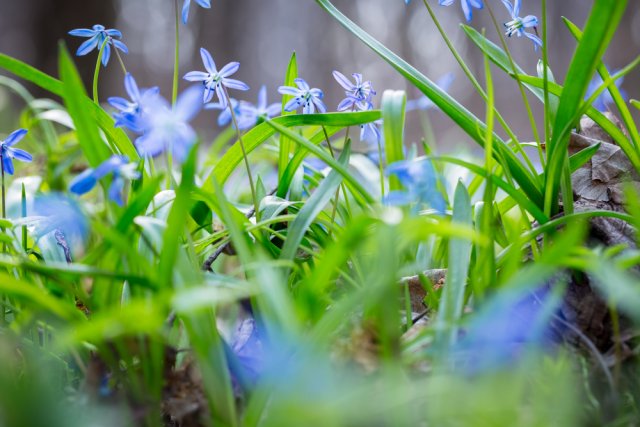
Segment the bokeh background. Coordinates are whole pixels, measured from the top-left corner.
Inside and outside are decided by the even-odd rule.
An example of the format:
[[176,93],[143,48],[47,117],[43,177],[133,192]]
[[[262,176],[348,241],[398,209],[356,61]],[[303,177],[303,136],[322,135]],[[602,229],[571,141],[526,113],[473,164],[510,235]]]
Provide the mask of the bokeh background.
[[[202,46],[210,50],[219,65],[237,59],[242,65],[237,77],[249,84],[253,90],[240,96],[253,101],[261,84],[268,85],[270,101],[280,100],[276,90],[283,80],[286,67],[292,51],[297,51],[300,74],[311,84],[324,90],[328,107],[334,110],[343,94],[330,73],[336,68],[346,74],[361,72],[375,84],[378,104],[384,89],[407,89],[410,98],[420,95],[384,62],[333,20],[312,0],[212,0],[213,8],[206,11],[192,4],[189,26],[181,25],[181,73],[202,68],[198,48]],[[57,44],[62,39],[73,52],[83,40],[66,35],[69,30],[99,23],[122,31],[131,53],[125,57],[126,65],[142,86],[159,85],[166,96],[170,95],[174,40],[174,0],[0,0],[0,52],[17,57],[53,75],[57,75]],[[449,91],[477,115],[484,116],[484,104],[468,83],[443,42],[421,1],[415,0],[407,7],[402,0],[335,0],[335,4],[351,18],[434,80],[448,72],[455,72],[456,79]],[[591,4],[588,0],[549,0],[549,43],[551,47],[550,62],[557,78],[562,79],[576,44],[560,20],[563,15],[580,25],[585,23]],[[624,66],[640,52],[640,0],[632,0],[606,60],[612,70]],[[512,81],[498,71],[493,74],[497,86],[497,104],[508,121],[524,141],[532,135],[521,100]],[[430,0],[448,33],[471,67],[482,78],[482,56],[466,39],[458,24],[464,20],[459,5],[440,7],[435,0]],[[466,139],[446,117],[434,112],[432,117],[439,146],[448,149],[465,143]],[[527,72],[534,73],[540,55],[527,39],[510,39],[508,43],[518,61]],[[122,73],[116,62],[112,61],[102,75],[100,90],[102,99],[112,95],[123,95]],[[9,122],[19,109],[15,100],[0,88],[0,123]],[[213,111],[205,111],[198,119],[197,126],[207,139],[218,132]],[[486,28],[488,36],[497,42],[497,35],[488,13],[484,10],[475,12],[472,24],[477,29]],[[90,85],[96,58],[95,53],[76,59],[85,80]],[[635,71],[625,79],[624,87],[631,97],[640,97],[640,72]],[[408,119],[408,137],[411,142],[419,140],[421,133],[418,117],[411,115]],[[484,0],[490,3],[499,21],[507,21],[509,17],[500,0]],[[522,14],[540,14],[540,1],[525,0]],[[536,100],[532,100],[537,116],[542,111]],[[34,88],[35,95],[46,96]]]

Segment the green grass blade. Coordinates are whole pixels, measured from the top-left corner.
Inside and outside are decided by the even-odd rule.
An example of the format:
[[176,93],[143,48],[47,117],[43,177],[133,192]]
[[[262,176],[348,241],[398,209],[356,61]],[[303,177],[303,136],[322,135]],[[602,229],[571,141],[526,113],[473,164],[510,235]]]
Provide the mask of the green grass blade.
[[[384,135],[385,148],[387,163],[390,164],[404,159],[404,135],[405,117],[406,95],[405,91],[396,91],[388,90],[384,92],[382,99],[382,111]],[[389,188],[391,191],[403,189],[401,183],[396,176],[389,177]],[[382,158],[382,152],[379,157]]]
[[[548,144],[548,162],[546,172],[544,207],[547,214],[555,214],[558,210],[558,199],[561,183],[568,181],[561,179],[561,175],[566,172],[569,139],[571,131],[575,124],[574,120],[575,112],[580,106],[583,100],[592,76],[613,36],[627,5],[627,0],[596,0],[593,7],[582,38],[576,50],[565,79],[565,86],[561,96],[556,119],[553,126],[552,137]],[[565,202],[571,199],[572,194],[564,194]]]
[[[486,125],[462,105],[416,69],[362,29],[344,15],[328,0],[316,0],[317,3],[343,26],[373,50],[420,90],[442,111],[448,116],[479,145],[484,146],[486,131]],[[504,167],[508,167],[514,179],[534,202],[542,206],[543,201],[542,188],[530,171],[527,170],[507,144],[497,136],[494,136],[494,145],[496,160],[500,161],[504,160]]]
[[[294,144],[290,139],[285,136],[281,135],[280,138],[279,157],[278,162],[278,172],[279,178],[281,178],[289,161],[289,158],[293,150]],[[298,71],[296,53],[293,51],[287,70],[284,82],[284,86],[290,86],[295,87],[294,81],[298,76]],[[289,112],[285,111],[285,106],[292,97],[291,95],[283,95],[282,100],[282,107],[281,112],[282,116],[290,115],[294,115],[296,111]]]

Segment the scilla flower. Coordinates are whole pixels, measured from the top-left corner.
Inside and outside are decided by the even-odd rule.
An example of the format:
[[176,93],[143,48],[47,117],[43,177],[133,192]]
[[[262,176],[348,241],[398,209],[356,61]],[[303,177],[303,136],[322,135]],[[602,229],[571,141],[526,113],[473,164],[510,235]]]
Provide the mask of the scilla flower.
[[33,158],[29,153],[23,150],[12,147],[21,140],[26,135],[28,131],[24,129],[18,129],[10,134],[4,141],[0,141],[0,156],[2,161],[3,171],[13,176],[14,168],[12,159],[16,159],[25,162],[31,162]]
[[[606,112],[608,110],[608,106],[614,103],[613,98],[608,90],[605,90],[597,97],[593,103],[593,107],[602,112]],[[594,92],[603,84],[603,80],[597,72],[588,87],[585,99],[589,99]],[[624,76],[615,81],[615,84],[618,88],[623,99],[628,100],[628,94],[624,90],[620,88],[624,80]],[[614,75],[619,71],[615,70],[610,74]]]
[[276,116],[280,114],[281,108],[281,103],[276,103],[268,104],[267,99],[267,88],[264,84],[258,93],[257,104],[254,105],[250,103],[243,103],[249,115],[253,116],[255,125],[261,118],[266,117],[270,118]]
[[124,53],[128,53],[128,48],[123,42],[117,39],[122,37],[121,31],[114,29],[107,29],[102,25],[94,25],[92,29],[75,29],[69,32],[70,35],[80,37],[88,37],[89,39],[81,44],[76,53],[77,56],[82,56],[87,54],[95,49],[100,49],[103,43],[107,40],[107,43],[104,49],[102,59],[101,59],[103,66],[106,66],[110,58],[111,49],[110,44]]
[[[189,12],[190,8],[191,0],[185,0],[183,5],[182,12],[182,20],[184,24],[187,24],[188,20]],[[211,4],[210,0],[194,0],[197,4],[204,8],[208,9],[211,8]]]
[[[460,0],[461,6],[467,22],[471,22],[473,14],[472,13],[472,8],[483,9],[483,0]],[[449,6],[454,3],[455,0],[439,0],[439,4],[443,6]]]
[[232,62],[226,65],[218,72],[216,65],[210,53],[205,49],[201,47],[200,51],[206,72],[194,71],[187,73],[184,77],[185,80],[195,82],[202,82],[205,88],[204,93],[204,103],[210,102],[215,93],[221,105],[227,106],[227,101],[224,87],[231,89],[244,90],[248,90],[249,86],[238,80],[227,78],[236,72],[241,65],[237,62]]
[[337,110],[340,111],[352,110],[357,109],[363,111],[370,109],[372,104],[371,99],[376,93],[371,82],[372,81],[363,81],[362,74],[356,73],[352,74],[356,83],[351,82],[348,78],[338,71],[333,71],[333,75],[335,79],[345,90],[346,98],[338,105]]
[[112,182],[108,192],[109,198],[121,206],[124,205],[122,194],[126,180],[130,180],[139,179],[140,174],[137,170],[137,163],[129,163],[129,159],[125,156],[113,155],[99,166],[95,169],[88,169],[79,175],[71,182],[70,191],[79,195],[85,194],[93,188],[99,180],[112,173]]
[[322,113],[326,112],[326,107],[323,102],[322,99],[324,95],[321,89],[315,88],[310,88],[306,81],[300,78],[294,80],[297,88],[289,86],[281,86],[278,90],[279,94],[294,96],[285,106],[285,111],[290,112],[302,107],[304,114],[313,114],[317,110]]
[[159,95],[155,101],[146,107],[147,111],[140,125],[144,133],[135,142],[137,148],[142,155],[154,157],[167,150],[172,152],[174,159],[180,162],[184,161],[191,147],[197,139],[197,135],[189,123],[202,108],[201,91],[200,87],[191,87],[183,92],[178,98],[176,103],[173,107],[163,98]]
[[509,0],[501,0],[510,13],[512,19],[513,20],[503,24],[507,28],[506,35],[510,37],[515,34],[518,37],[524,36],[533,41],[535,49],[542,46],[542,40],[537,35],[526,32],[524,28],[534,28],[535,31],[538,24],[538,18],[532,15],[528,15],[523,18],[519,16],[520,12],[521,0],[515,0],[513,5]]
[[135,132],[141,133],[143,131],[142,126],[144,120],[143,116],[146,105],[151,105],[159,95],[159,88],[155,87],[148,89],[140,89],[132,75],[128,72],[124,81],[126,90],[131,100],[119,97],[110,97],[108,101],[110,105],[119,110],[119,113],[113,115],[116,120],[115,127],[124,126]]
[[251,128],[256,122],[256,118],[251,108],[249,103],[231,98],[229,102],[231,109],[226,105],[223,105],[219,103],[210,103],[205,105],[204,108],[207,109],[222,110],[217,121],[219,126],[225,126],[232,122],[233,116],[232,118],[231,110],[232,109],[239,128],[241,130],[245,130]]
[[386,203],[390,205],[410,205],[416,203],[415,207],[418,208],[422,205],[428,205],[437,212],[443,214],[445,210],[446,206],[444,199],[438,190],[436,173],[431,163],[431,161],[425,158],[399,161],[388,166],[386,171],[387,175],[395,175],[405,188],[405,191],[393,191],[388,194],[386,198]]

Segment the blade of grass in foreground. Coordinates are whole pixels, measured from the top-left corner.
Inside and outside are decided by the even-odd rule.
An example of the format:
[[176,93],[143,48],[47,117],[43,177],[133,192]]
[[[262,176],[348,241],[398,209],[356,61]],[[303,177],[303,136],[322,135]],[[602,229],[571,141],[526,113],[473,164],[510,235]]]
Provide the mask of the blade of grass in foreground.
[[[397,55],[350,20],[343,14],[328,0],[315,0],[318,4],[348,30],[373,50],[420,90],[441,110],[448,116],[479,145],[484,146],[486,131],[486,125],[463,106],[420,72]],[[511,149],[498,136],[494,135],[494,144],[496,160],[501,162],[504,157],[503,167],[508,168],[514,179],[528,196],[535,203],[542,207],[543,200],[542,188],[530,171],[523,165]]]

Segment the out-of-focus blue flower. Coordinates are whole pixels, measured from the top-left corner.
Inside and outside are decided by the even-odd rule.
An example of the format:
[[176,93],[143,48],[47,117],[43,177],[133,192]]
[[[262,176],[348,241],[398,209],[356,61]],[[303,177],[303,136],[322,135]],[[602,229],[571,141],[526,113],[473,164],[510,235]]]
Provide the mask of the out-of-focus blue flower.
[[456,359],[461,359],[467,362],[466,370],[471,373],[477,373],[489,370],[503,369],[509,367],[528,351],[543,349],[552,345],[554,340],[552,325],[553,316],[557,314],[561,304],[560,295],[552,292],[548,285],[534,289],[503,289],[482,307],[480,311],[472,315],[462,338],[454,350],[458,353]]
[[218,72],[216,65],[210,53],[205,49],[201,47],[200,51],[206,72],[198,71],[191,71],[184,76],[184,80],[195,82],[202,82],[205,88],[203,98],[204,103],[210,102],[215,93],[221,105],[226,106],[228,101],[225,94],[224,87],[231,89],[244,90],[248,90],[249,86],[239,80],[227,78],[237,72],[240,66],[239,62],[232,62],[227,64]]
[[89,191],[96,185],[97,181],[110,174],[113,176],[111,185],[108,192],[109,198],[121,206],[125,205],[122,198],[122,193],[126,180],[130,180],[139,179],[140,174],[137,170],[137,163],[130,163],[128,157],[125,156],[113,155],[99,166],[95,169],[88,169],[76,177],[70,184],[70,191],[81,196]]
[[285,86],[281,86],[278,90],[279,94],[294,96],[285,106],[285,111],[290,112],[302,107],[303,107],[303,114],[311,114],[315,113],[316,109],[321,113],[326,112],[326,107],[322,100],[324,96],[323,91],[317,88],[310,88],[306,81],[301,78],[293,80],[297,87]]
[[14,168],[12,159],[16,159],[25,162],[31,162],[33,158],[29,153],[23,150],[12,147],[21,140],[28,132],[26,129],[18,129],[10,134],[4,141],[0,141],[0,155],[2,162],[4,172],[8,173],[9,175],[13,175],[14,171]]
[[281,103],[276,103],[268,104],[267,97],[267,88],[264,84],[258,93],[257,104],[245,103],[246,105],[247,111],[250,111],[250,114],[254,116],[255,120],[254,124],[258,122],[261,118],[265,117],[270,118],[276,116],[280,114],[281,108]]
[[508,0],[501,0],[510,13],[512,19],[513,20],[503,24],[507,28],[506,35],[510,37],[515,34],[519,37],[524,36],[530,39],[534,44],[534,48],[542,47],[542,40],[537,35],[526,32],[524,28],[534,28],[535,31],[538,24],[538,18],[532,15],[528,15],[523,18],[519,17],[521,4],[521,0],[515,0],[513,4]]
[[[413,100],[407,101],[406,106],[406,111],[423,110],[427,110],[432,108],[436,105],[425,95],[421,97]],[[449,89],[455,78],[453,73],[447,73],[435,82],[445,93]]]
[[352,76],[354,77],[355,83],[351,82],[348,78],[338,71],[333,71],[333,75],[335,79],[345,90],[346,98],[338,104],[337,111],[343,111],[357,109],[361,111],[372,109],[372,98],[376,93],[371,82],[372,81],[364,81],[361,73],[353,73]]
[[[599,111],[604,112],[608,110],[608,106],[614,103],[614,101],[609,91],[610,90],[604,90],[595,100],[592,105]],[[603,81],[599,74],[596,73],[589,85],[586,93],[585,100],[591,97],[592,94],[597,91],[599,87],[603,84]],[[619,87],[624,83],[624,76],[615,81],[615,84],[618,88],[624,100],[628,100],[628,93]],[[615,75],[619,70],[615,70],[610,74]]]
[[[183,4],[182,13],[182,20],[184,24],[187,24],[191,2],[191,0],[185,0]],[[211,4],[210,0],[194,0],[196,3],[202,7],[207,9],[211,8]]]
[[137,148],[142,155],[154,157],[167,150],[172,152],[174,158],[179,162],[184,161],[191,147],[197,139],[197,135],[189,123],[202,108],[201,91],[200,87],[191,87],[183,92],[178,98],[176,103],[173,107],[163,98],[158,96],[153,103],[147,106],[147,111],[140,126],[144,133],[135,142]]
[[122,126],[126,127],[135,132],[142,133],[142,124],[144,121],[143,115],[145,110],[145,106],[151,105],[159,96],[159,87],[154,87],[147,89],[140,89],[132,75],[127,73],[124,80],[125,88],[131,100],[120,97],[109,97],[108,101],[110,105],[119,110],[119,113],[113,115],[116,121],[115,126],[117,127]]
[[[256,122],[256,116],[248,103],[231,98],[227,106],[219,103],[209,103],[204,106],[205,109],[223,110],[218,117],[217,123],[220,127],[225,126],[232,122],[233,118],[231,112],[232,108],[236,119],[239,130],[245,130],[251,128]],[[231,109],[229,107],[230,104]]]
[[405,188],[405,191],[391,191],[387,196],[385,202],[390,205],[410,205],[415,204],[415,208],[419,208],[422,205],[427,205],[440,214],[444,214],[446,208],[446,204],[442,195],[438,190],[436,173],[431,163],[431,161],[425,158],[399,161],[388,166],[386,170],[386,175],[395,175]]
[[[462,9],[466,19],[469,23],[472,19],[473,14],[472,12],[472,8],[483,9],[483,0],[460,0]],[[443,6],[449,6],[454,3],[455,0],[439,0],[439,4]]]
[[88,234],[89,229],[87,219],[77,202],[70,198],[60,194],[37,195],[33,202],[33,206],[29,211],[29,216],[16,222],[17,225],[26,225],[36,240],[40,239],[51,233],[57,232],[62,234],[71,247],[78,247],[84,242]]
[[107,40],[107,43],[104,49],[101,61],[104,67],[106,66],[110,58],[111,50],[110,44],[124,53],[128,53],[128,48],[123,42],[117,39],[122,38],[122,35],[120,31],[116,29],[107,29],[102,25],[94,25],[92,29],[75,29],[69,32],[70,35],[80,37],[90,38],[81,44],[76,53],[77,56],[83,56],[95,49],[100,49],[103,43]]

